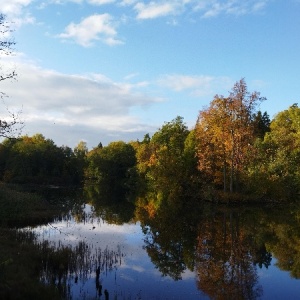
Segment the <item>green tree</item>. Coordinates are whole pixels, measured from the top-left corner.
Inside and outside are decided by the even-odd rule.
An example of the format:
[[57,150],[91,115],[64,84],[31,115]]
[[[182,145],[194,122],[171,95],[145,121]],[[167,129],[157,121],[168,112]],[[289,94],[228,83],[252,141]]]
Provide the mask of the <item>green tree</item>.
[[[0,146],[0,162],[2,179],[7,182],[31,183],[48,184],[58,184],[62,185],[69,184],[78,184],[82,178],[83,169],[81,169],[78,160],[70,147],[57,147],[51,139],[47,139],[41,134],[37,134],[31,137],[25,136],[18,139],[6,139]],[[78,173],[82,176],[79,178]]]
[[110,192],[118,196],[130,191],[130,189],[135,187],[136,181],[136,160],[135,151],[132,145],[121,141],[111,143],[107,146],[102,148],[97,148],[91,151],[88,155],[88,165],[86,173],[86,176],[97,181],[105,192]]
[[74,149],[74,153],[76,157],[80,158],[84,158],[88,152],[88,150],[86,142],[82,141],[80,141],[76,147]]
[[[42,134],[37,134],[31,137],[25,136],[21,138],[12,146],[6,167],[7,172],[11,175],[14,181],[22,182],[23,181],[27,182],[33,180],[40,183],[46,183],[50,177],[59,176],[59,170],[56,163],[58,159],[56,148],[53,141],[44,137]],[[10,178],[7,175],[6,178]]]
[[76,163],[77,165],[75,173],[77,178],[77,181],[82,182],[84,179],[84,170],[86,169],[87,165],[87,158],[88,150],[87,143],[83,141],[80,141],[76,147],[74,149],[74,154],[76,158]]
[[265,111],[262,115],[261,111],[259,111],[253,115],[254,133],[255,136],[259,138],[263,139],[266,133],[270,131],[270,124],[271,122],[268,114]]
[[168,186],[168,191],[173,192],[185,182],[185,167],[184,153],[185,147],[185,141],[189,133],[189,131],[182,117],[178,116],[170,122],[167,122],[153,135],[149,144],[150,152],[148,176],[151,180],[152,187],[160,188],[164,188]]
[[137,164],[137,168],[139,175],[140,196],[145,197],[149,192],[153,192],[152,203],[155,207],[164,199],[174,199],[173,195],[177,193],[183,193],[191,195],[199,192],[200,174],[197,168],[195,130],[189,131],[181,116],[179,116],[169,122],[165,122],[163,126],[151,137],[147,134],[142,142],[137,142],[133,143],[136,150]]
[[299,167],[300,161],[300,109],[296,103],[287,109],[277,114],[272,121],[270,125],[270,132],[265,133],[264,140],[256,144],[256,158],[249,169],[249,175],[251,179],[261,187],[264,196],[278,200],[283,199],[292,199],[297,196],[300,190],[300,171]]

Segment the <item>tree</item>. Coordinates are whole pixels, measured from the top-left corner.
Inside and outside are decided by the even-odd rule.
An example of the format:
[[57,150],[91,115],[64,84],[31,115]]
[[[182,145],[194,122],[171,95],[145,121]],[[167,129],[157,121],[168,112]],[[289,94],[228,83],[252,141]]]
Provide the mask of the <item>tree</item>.
[[151,151],[149,163],[148,177],[152,180],[152,185],[159,189],[166,188],[168,191],[173,192],[184,183],[185,177],[185,164],[184,155],[185,141],[189,133],[189,131],[182,117],[178,116],[170,122],[167,122],[153,135],[149,144]]
[[[300,109],[297,104],[294,104],[287,109],[277,114],[272,121],[270,125],[270,132],[267,132],[262,142],[257,144],[257,151],[258,153],[256,161],[254,161],[251,167],[252,177],[263,178],[265,191],[268,195],[277,199],[290,199],[296,196],[300,190],[300,172],[299,168],[300,160]],[[258,159],[260,163],[257,162]]]
[[271,122],[268,114],[265,111],[262,115],[261,111],[258,111],[257,113],[253,115],[254,131],[255,136],[259,138],[263,139],[266,133],[270,131],[270,124]]
[[130,189],[135,187],[136,179],[136,172],[135,168],[136,164],[136,158],[133,146],[122,141],[118,141],[116,142],[111,142],[108,146],[101,148],[96,148],[89,152],[87,157],[88,165],[86,172],[87,177],[96,180],[103,191],[117,197],[121,196],[125,193],[131,192]]
[[82,141],[80,141],[76,147],[74,149],[74,153],[76,156],[76,157],[80,158],[84,158],[88,152],[88,150],[86,142]]
[[0,176],[2,180],[6,182],[27,183],[50,184],[58,184],[62,185],[73,184],[77,184],[82,181],[83,173],[83,169],[80,169],[80,160],[76,157],[71,148],[65,146],[61,147],[57,147],[51,139],[47,139],[41,134],[37,134],[31,137],[25,136],[15,139],[5,139],[0,146]]
[[[13,137],[16,133],[20,133],[23,123],[19,119],[19,113],[15,113],[10,111],[6,108],[8,116],[5,120],[1,118],[0,121],[0,137]],[[12,48],[16,43],[12,40],[7,38],[7,37],[11,31],[8,23],[7,23],[3,14],[0,14],[0,57],[8,56],[13,54],[13,50]],[[15,70],[10,70],[6,71],[0,64],[0,82],[7,80],[11,80],[15,79],[17,75]],[[4,92],[0,91],[0,97],[2,100],[7,96]]]
[[242,172],[247,164],[251,151],[251,147],[254,141],[254,129],[253,116],[256,111],[257,104],[263,100],[258,92],[248,92],[247,86],[245,80],[241,79],[240,81],[236,82],[228,97],[216,95],[214,99],[210,104],[209,108],[200,111],[196,125],[197,152],[199,168],[212,182],[218,186],[222,185],[225,192],[229,184],[229,191],[233,193],[234,187],[238,189]]

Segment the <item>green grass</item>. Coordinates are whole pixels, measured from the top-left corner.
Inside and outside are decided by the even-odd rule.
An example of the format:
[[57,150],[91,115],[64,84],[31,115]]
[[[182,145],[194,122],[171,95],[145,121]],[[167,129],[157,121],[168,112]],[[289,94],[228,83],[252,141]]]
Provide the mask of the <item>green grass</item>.
[[34,242],[34,237],[32,234],[18,231],[17,228],[50,222],[54,217],[60,213],[59,208],[51,204],[40,195],[32,192],[27,192],[20,189],[0,183],[0,299],[60,299],[58,291],[52,286],[42,284],[40,280],[41,264],[44,258],[44,254],[41,249]]
[[27,226],[50,221],[53,217],[55,215],[59,213],[58,208],[50,204],[44,199],[39,195],[34,193],[18,191],[4,184],[0,184],[0,227],[16,227]]

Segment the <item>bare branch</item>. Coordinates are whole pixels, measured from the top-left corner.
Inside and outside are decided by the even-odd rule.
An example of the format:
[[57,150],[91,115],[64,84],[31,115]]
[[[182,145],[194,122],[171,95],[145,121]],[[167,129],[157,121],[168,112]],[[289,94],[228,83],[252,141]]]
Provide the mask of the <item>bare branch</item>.
[[[17,112],[11,112],[5,104],[3,99],[8,96],[3,92],[0,91],[0,97],[2,100],[4,105],[7,112],[7,119],[0,119],[0,137],[11,138],[20,135],[21,131],[24,126],[24,122],[20,120],[21,111]],[[6,55],[13,55],[13,50],[12,46],[14,46],[15,42],[7,38],[12,31],[9,25],[5,20],[5,16],[2,14],[0,14],[0,58]],[[0,64],[0,82],[11,79],[16,79],[17,75],[16,70],[8,71],[4,71],[2,66]]]

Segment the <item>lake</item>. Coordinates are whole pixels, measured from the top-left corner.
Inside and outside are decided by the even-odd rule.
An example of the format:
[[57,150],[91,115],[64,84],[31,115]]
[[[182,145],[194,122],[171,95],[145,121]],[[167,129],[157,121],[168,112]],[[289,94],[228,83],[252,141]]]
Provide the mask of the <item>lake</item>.
[[150,197],[138,199],[134,205],[125,201],[113,201],[84,197],[67,212],[46,225],[23,228],[22,231],[33,231],[36,235],[36,244],[40,246],[60,253],[60,264],[53,259],[43,260],[41,281],[50,284],[55,284],[65,299],[106,299],[108,294],[110,299],[291,299],[300,299],[300,209],[296,205],[273,208],[260,206],[242,207],[233,207],[208,204],[204,204],[197,200],[186,199],[184,202],[176,196],[158,203]]

